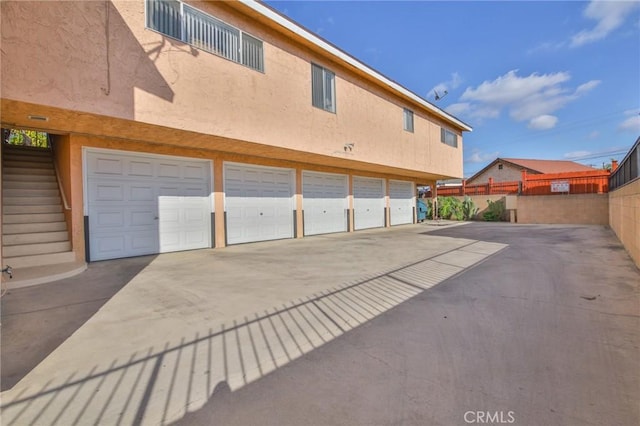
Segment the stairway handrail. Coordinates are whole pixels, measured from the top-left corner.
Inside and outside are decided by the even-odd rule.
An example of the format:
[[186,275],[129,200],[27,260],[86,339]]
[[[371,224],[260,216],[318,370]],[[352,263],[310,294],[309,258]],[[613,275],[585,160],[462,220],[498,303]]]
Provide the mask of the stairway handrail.
[[66,194],[63,187],[61,178],[55,158],[55,154],[52,142],[48,133],[47,136],[49,147],[52,153],[54,169],[59,190],[62,198],[63,204],[65,210],[70,211],[71,209],[67,200]]

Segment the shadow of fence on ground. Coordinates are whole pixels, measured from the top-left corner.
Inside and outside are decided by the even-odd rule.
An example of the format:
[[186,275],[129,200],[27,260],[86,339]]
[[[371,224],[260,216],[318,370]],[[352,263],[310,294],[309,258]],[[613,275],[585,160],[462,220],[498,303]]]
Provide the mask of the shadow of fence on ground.
[[473,242],[463,247],[398,269],[369,277],[254,315],[215,330],[210,328],[194,334],[190,339],[184,338],[177,344],[166,343],[163,348],[149,348],[145,353],[135,353],[125,360],[114,360],[106,368],[95,365],[89,372],[76,372],[64,378],[53,378],[38,389],[18,389],[2,407],[2,423],[8,425],[77,425],[98,424],[121,425],[166,424],[181,418],[188,412],[197,410],[203,406],[220,383],[227,383],[232,391],[252,382],[392,308],[501,250],[506,245],[495,243]]

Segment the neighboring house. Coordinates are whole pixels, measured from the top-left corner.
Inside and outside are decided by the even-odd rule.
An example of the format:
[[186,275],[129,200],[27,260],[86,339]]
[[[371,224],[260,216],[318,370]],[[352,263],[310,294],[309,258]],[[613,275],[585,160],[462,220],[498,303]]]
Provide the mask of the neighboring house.
[[[462,177],[462,133],[472,128],[258,1],[141,1],[71,2],[38,2],[2,1],[2,128],[43,130],[51,135],[54,160],[66,206],[62,211],[70,241],[54,250],[69,249],[76,261],[98,260],[354,230],[415,222],[416,185],[432,185],[438,180]],[[25,265],[56,263],[62,258],[34,256],[47,252],[35,247],[7,251],[3,241],[4,262]],[[35,217],[49,209],[28,210],[24,206],[10,210]],[[18,152],[4,159],[7,173],[15,173],[8,160],[27,158]],[[16,185],[11,202],[21,195]],[[20,244],[21,238],[13,237],[12,248]]]
[[521,181],[523,169],[528,174],[536,174],[559,173],[593,171],[598,170],[572,161],[555,160],[518,159],[511,158],[498,158],[471,177],[465,181],[467,185],[480,184],[486,184],[491,177],[495,183]]

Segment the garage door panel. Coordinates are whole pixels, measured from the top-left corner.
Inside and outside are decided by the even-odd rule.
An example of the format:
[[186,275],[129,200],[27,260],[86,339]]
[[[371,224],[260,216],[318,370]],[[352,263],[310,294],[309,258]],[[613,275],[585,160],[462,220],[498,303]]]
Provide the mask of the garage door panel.
[[152,186],[148,185],[143,186],[135,185],[129,185],[129,195],[128,200],[133,201],[154,201],[154,191]]
[[358,177],[354,177],[353,182],[354,204],[354,226],[356,230],[380,227],[384,226],[385,203],[384,198],[385,194],[384,183],[384,179]]
[[128,164],[129,175],[132,176],[142,177],[146,177],[153,178],[153,163],[150,161],[135,160],[131,160]]
[[124,212],[120,211],[101,211],[94,214],[96,220],[96,224],[100,227],[123,227],[125,222],[124,217]]
[[102,236],[98,238],[96,246],[98,253],[105,254],[113,253],[117,254],[122,252],[125,248],[125,235],[119,235],[117,236]]
[[199,160],[168,158],[123,152],[96,151],[87,151],[87,193],[89,221],[89,238],[91,261],[205,247],[210,247],[210,181],[209,177],[210,163]]
[[144,226],[151,230],[155,231],[156,225],[157,210],[153,209],[145,209],[129,208],[125,210],[125,215],[130,219],[125,223],[125,227],[129,226],[133,227],[137,227]]
[[90,166],[95,174],[119,175],[117,176],[123,175],[124,165],[123,160],[115,158],[108,156],[104,156],[99,158],[95,158],[94,161],[90,162]]
[[158,178],[165,179],[176,179],[176,180],[180,178],[180,167],[176,164],[160,163],[158,169]]
[[287,169],[268,168],[228,163],[225,166],[225,201],[227,216],[227,243],[232,244],[248,242],[287,238],[293,238],[293,205],[292,201],[293,191],[292,172]]
[[95,197],[95,201],[124,201],[124,185],[120,184],[97,184],[96,187]]
[[314,235],[347,231],[347,219],[346,210],[348,206],[347,200],[348,190],[348,176],[344,175],[304,171],[303,176],[303,198],[304,220],[304,235]]
[[140,233],[130,233],[130,245],[131,251],[137,254],[149,254],[158,252],[158,240],[156,235],[150,235],[146,233],[138,232]]
[[184,179],[189,180],[202,181],[208,178],[207,168],[204,166],[195,167],[197,166],[184,166]]
[[413,182],[390,180],[389,183],[390,209],[390,225],[408,224],[413,223],[413,211],[415,206],[414,191],[414,186]]

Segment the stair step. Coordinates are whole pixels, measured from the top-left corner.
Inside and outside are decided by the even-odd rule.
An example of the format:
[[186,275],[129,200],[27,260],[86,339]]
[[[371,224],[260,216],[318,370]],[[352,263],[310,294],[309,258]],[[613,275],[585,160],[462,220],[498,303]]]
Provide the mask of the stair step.
[[57,262],[53,264],[14,268],[13,271],[13,279],[8,280],[5,276],[4,288],[13,289],[48,283],[72,277],[81,273],[87,269],[87,264],[82,261],[76,261],[68,262],[66,261],[61,263]]
[[20,214],[43,213],[58,213],[62,212],[62,204],[56,205],[3,205],[2,209],[3,215],[12,214]]
[[11,224],[38,224],[51,223],[64,222],[65,218],[63,213],[45,213],[9,214],[5,211],[2,217],[3,227],[3,231],[5,230],[5,226],[11,226]]
[[68,241],[68,233],[65,231],[56,231],[52,232],[40,232],[19,234],[3,235],[3,247],[7,247],[21,245],[25,245],[47,243]]
[[20,268],[49,265],[54,265],[62,263],[71,262],[75,261],[75,254],[71,251],[48,254],[21,256],[7,257],[3,258],[3,263],[10,266],[15,269]]
[[59,197],[59,192],[57,187],[54,189],[28,188],[21,188],[17,189],[13,188],[3,188],[2,195],[3,193],[3,197],[14,197],[18,198],[23,197]]
[[46,162],[40,161],[41,162],[35,161],[8,161],[4,158],[3,164],[3,168],[18,168],[41,169],[53,169],[53,162],[51,161]]
[[71,245],[69,241],[64,241],[62,242],[57,242],[39,243],[8,246],[3,246],[2,251],[4,259],[6,263],[6,258],[22,256],[28,256],[40,254],[47,254],[65,252],[71,250]]
[[37,162],[41,162],[48,163],[52,161],[52,155],[45,156],[37,155],[31,155],[23,153],[4,152],[3,157],[3,161],[20,161]]
[[34,168],[9,167],[3,167],[3,174],[10,175],[50,175],[54,177],[55,173],[53,168],[48,169]]
[[44,175],[38,174],[31,175],[22,173],[18,174],[8,173],[4,168],[2,178],[3,182],[8,181],[33,182],[57,182],[56,178],[54,174],[48,174]]
[[65,221],[58,221],[56,222],[44,222],[40,223],[36,222],[22,223],[12,223],[10,224],[4,223],[2,227],[3,239],[6,243],[5,237],[13,234],[24,234],[37,233],[61,231],[67,232],[67,225]]
[[58,186],[57,182],[53,178],[48,181],[11,181],[3,180],[2,185],[3,190],[3,194],[10,190],[28,190],[35,189],[40,190],[53,189],[57,190]]
[[51,197],[45,196],[21,197],[3,196],[3,206],[20,206],[47,205],[56,205],[61,203],[60,196],[55,196]]

